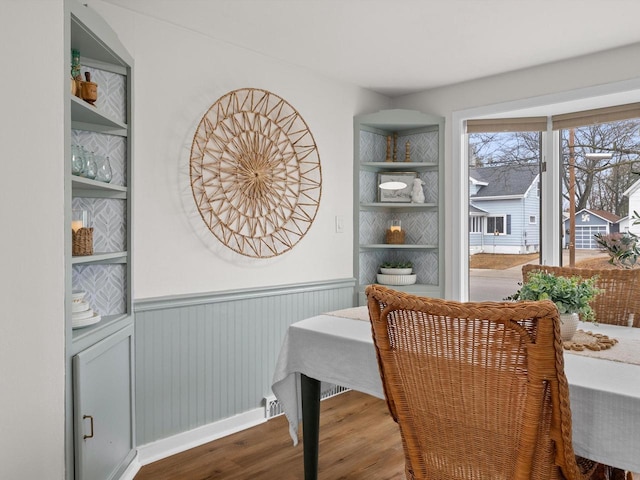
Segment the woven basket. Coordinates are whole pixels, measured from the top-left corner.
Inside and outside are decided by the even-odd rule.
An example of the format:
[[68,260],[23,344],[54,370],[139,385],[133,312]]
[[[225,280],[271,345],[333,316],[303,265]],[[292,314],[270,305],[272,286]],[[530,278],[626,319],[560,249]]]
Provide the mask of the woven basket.
[[72,233],[72,256],[84,256],[93,254],[93,228],[81,228],[76,231]]
[[397,231],[386,230],[386,243],[389,244],[404,244],[405,240],[405,233],[403,230]]

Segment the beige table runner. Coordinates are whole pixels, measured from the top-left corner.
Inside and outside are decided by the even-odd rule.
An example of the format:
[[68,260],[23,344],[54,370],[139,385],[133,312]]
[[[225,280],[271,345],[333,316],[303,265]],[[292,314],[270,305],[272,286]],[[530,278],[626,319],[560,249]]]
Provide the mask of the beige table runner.
[[369,322],[370,321],[368,309],[366,306],[359,306],[335,311],[327,313],[327,315],[365,321]]
[[[618,338],[612,336],[608,338],[618,341],[608,349],[597,350],[593,350],[586,348],[582,350],[567,349],[567,342],[565,342],[565,351],[571,354],[582,355],[586,356],[631,364],[640,365],[640,355],[637,353],[640,352],[640,340],[636,339],[626,338],[623,335]],[[580,339],[581,331],[579,330],[573,340],[579,343]],[[582,333],[591,334],[590,330],[586,332],[582,331]],[[626,328],[634,328],[632,327],[623,327]]]

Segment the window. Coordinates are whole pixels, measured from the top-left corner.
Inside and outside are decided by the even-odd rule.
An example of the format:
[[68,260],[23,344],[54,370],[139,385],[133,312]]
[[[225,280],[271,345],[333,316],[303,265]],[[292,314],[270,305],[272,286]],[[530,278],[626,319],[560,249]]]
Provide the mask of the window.
[[502,215],[500,216],[490,216],[486,217],[486,227],[485,232],[489,235],[500,235],[511,234],[511,215]]
[[504,216],[490,216],[486,218],[486,232],[489,234],[506,234],[505,226],[506,222]]
[[482,217],[471,217],[469,220],[469,232],[472,233],[482,233],[483,229],[484,218]]
[[535,215],[530,215],[529,218],[529,224],[534,225],[537,223],[537,219]]

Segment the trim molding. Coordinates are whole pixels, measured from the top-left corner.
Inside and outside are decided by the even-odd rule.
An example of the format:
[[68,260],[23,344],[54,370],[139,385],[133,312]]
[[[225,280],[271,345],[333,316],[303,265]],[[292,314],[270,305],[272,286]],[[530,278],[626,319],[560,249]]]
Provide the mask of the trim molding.
[[146,465],[175,454],[185,451],[265,422],[264,408],[258,408],[206,425],[137,447],[138,455],[137,459],[140,466]]
[[261,288],[241,289],[213,292],[156,297],[135,300],[134,307],[134,312],[140,312],[209,304],[223,302],[269,297],[340,288],[356,288],[356,278],[349,278],[305,283],[263,287]]

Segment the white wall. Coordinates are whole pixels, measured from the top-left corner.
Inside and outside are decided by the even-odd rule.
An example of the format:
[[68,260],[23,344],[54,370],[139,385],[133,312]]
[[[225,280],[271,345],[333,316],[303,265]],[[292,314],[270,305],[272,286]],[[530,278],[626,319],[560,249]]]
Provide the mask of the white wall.
[[[353,115],[390,107],[389,99],[354,86],[340,83],[181,28],[96,1],[90,3],[112,26],[135,59],[135,106],[134,283],[135,299],[187,293],[205,292],[353,277],[352,218]],[[323,180],[322,198],[314,223],[299,243],[291,250],[272,259],[255,259],[237,254],[221,244],[205,227],[196,210],[191,192],[188,166],[191,144],[198,122],[213,103],[224,94],[239,88],[262,88],[280,96],[290,103],[303,117],[313,134],[319,151]],[[335,233],[335,218],[338,214],[345,218],[345,233]]]
[[62,0],[3,1],[0,7],[0,28],[3,40],[0,45],[3,67],[0,71],[0,104],[2,108],[0,117],[0,188],[2,199],[0,206],[1,231],[0,302],[2,313],[0,321],[0,479],[62,479],[64,472],[64,252],[63,131],[63,68],[63,13]]

